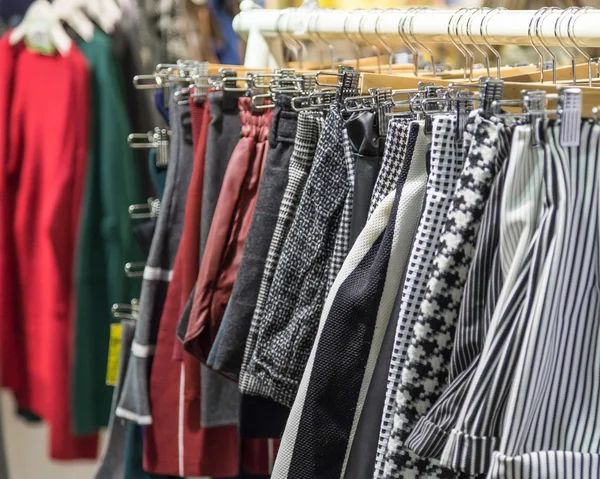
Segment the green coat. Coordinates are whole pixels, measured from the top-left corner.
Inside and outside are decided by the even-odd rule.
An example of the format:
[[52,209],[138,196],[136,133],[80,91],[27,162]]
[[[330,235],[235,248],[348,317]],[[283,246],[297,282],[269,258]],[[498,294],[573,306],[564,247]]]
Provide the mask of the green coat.
[[139,298],[141,282],[127,278],[124,273],[124,264],[131,261],[143,261],[142,255],[134,239],[128,211],[129,205],[143,202],[139,169],[126,139],[131,130],[126,110],[120,72],[113,53],[111,38],[97,28],[91,43],[79,42],[78,46],[89,61],[91,73],[91,113],[88,161],[84,194],[81,210],[75,279],[76,307],[71,393],[74,433],[83,435],[91,433],[108,424],[113,388],[105,385],[110,323],[114,321],[111,314],[111,307],[115,302],[128,303],[133,298]]

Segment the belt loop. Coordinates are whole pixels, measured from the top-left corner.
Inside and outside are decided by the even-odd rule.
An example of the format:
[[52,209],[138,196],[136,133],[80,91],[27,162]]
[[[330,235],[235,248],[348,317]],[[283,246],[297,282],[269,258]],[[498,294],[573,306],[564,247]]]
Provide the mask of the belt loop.
[[278,130],[282,109],[277,103],[274,108],[273,114],[270,125],[269,134],[269,148],[275,148],[277,144]]

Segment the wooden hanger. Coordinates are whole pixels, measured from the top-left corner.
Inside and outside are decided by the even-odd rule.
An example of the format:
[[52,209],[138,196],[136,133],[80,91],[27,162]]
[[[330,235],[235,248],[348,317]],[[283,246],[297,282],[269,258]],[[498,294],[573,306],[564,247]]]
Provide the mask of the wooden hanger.
[[[394,90],[410,90],[418,87],[419,82],[426,81],[434,81],[437,85],[444,86],[460,83],[456,80],[441,79],[441,78],[388,75],[365,73],[362,74],[361,90],[362,94],[367,94],[370,88],[383,88],[388,87]],[[560,88],[569,85],[558,85],[550,83],[526,82],[519,82],[505,81],[504,86],[504,99],[516,100],[521,99],[521,92],[524,90],[543,90],[550,94],[556,94]],[[582,110],[582,116],[586,118],[592,118],[592,109],[600,104],[600,88],[589,87],[578,85],[582,92],[583,99]]]

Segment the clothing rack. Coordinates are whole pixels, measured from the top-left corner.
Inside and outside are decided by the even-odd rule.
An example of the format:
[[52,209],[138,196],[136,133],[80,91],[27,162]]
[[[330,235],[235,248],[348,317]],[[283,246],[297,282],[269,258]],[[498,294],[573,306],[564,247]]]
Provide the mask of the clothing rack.
[[235,17],[233,25],[236,32],[248,40],[245,67],[269,67],[282,66],[281,43],[291,44],[303,39],[325,44],[327,40],[343,40],[374,45],[384,53],[392,46],[400,46],[410,40],[413,44],[426,43],[439,43],[489,45],[531,45],[534,40],[536,45],[572,47],[600,47],[600,30],[597,26],[600,19],[600,11],[593,8],[569,8],[564,10],[552,7],[536,10],[511,11],[502,9],[466,8],[455,10],[437,10],[424,8],[352,10],[348,11],[305,7],[276,10],[261,9],[248,0],[242,3],[242,12]]

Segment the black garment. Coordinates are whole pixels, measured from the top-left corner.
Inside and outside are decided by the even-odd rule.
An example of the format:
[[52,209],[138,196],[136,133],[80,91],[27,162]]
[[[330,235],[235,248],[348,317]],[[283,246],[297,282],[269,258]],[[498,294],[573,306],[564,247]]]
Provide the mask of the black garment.
[[387,327],[371,381],[353,441],[343,479],[372,479],[373,475],[381,422],[387,387],[387,376],[394,346],[399,313],[402,302],[402,287],[397,293],[390,319]]
[[355,161],[355,180],[353,202],[352,220],[350,230],[350,249],[367,221],[373,190],[380,170],[385,142],[385,137],[379,136],[376,123],[377,114],[372,112],[362,112],[352,116],[345,124]]

